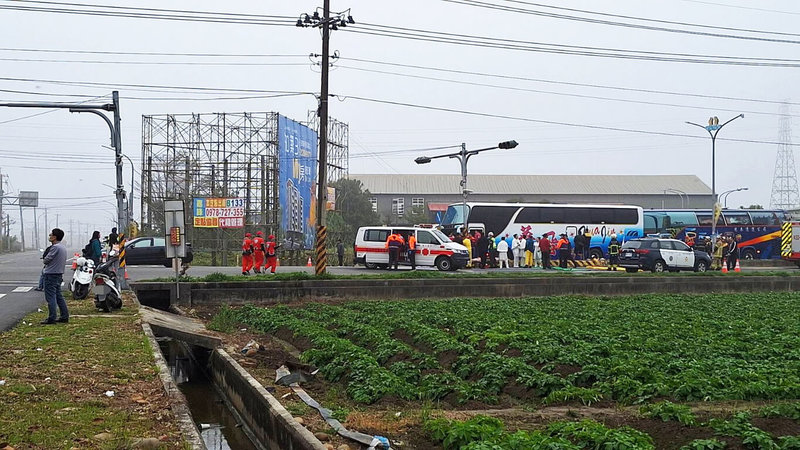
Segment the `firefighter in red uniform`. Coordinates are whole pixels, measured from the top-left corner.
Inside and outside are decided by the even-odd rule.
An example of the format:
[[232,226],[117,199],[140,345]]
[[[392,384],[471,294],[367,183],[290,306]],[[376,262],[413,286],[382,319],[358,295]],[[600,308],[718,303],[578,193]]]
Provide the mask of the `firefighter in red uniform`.
[[389,269],[392,269],[392,265],[396,271],[397,270],[400,250],[404,244],[404,240],[402,236],[398,233],[394,233],[388,236],[385,246],[388,250],[389,256]]
[[264,270],[265,274],[268,268],[270,269],[270,273],[273,274],[276,272],[277,264],[277,256],[276,249],[281,246],[276,244],[274,235],[269,235],[265,245],[266,260],[266,264]]
[[242,245],[242,275],[249,275],[249,271],[253,266],[253,242],[251,238],[252,237],[251,233],[246,233]]
[[253,239],[253,269],[254,273],[258,274],[262,273],[261,267],[264,263],[265,249],[263,235],[262,231],[257,231],[256,235]]

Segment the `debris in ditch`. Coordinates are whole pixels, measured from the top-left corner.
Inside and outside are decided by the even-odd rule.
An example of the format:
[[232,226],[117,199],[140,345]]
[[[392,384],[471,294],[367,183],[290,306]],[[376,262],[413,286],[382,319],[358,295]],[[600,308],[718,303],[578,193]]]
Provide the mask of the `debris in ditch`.
[[250,357],[254,355],[258,352],[261,347],[255,340],[250,340],[243,348],[240,352],[246,356]]
[[104,393],[105,396],[110,398],[115,396],[115,392],[111,390],[109,390]]
[[6,380],[0,380],[0,386],[2,386],[6,384]]
[[[391,450],[391,445],[387,438],[380,436],[373,436],[363,433],[346,429],[338,420],[332,417],[332,412],[328,409],[321,406],[318,402],[308,395],[305,390],[301,388],[298,382],[291,382],[289,386],[305,403],[318,411],[322,417],[339,435],[364,445],[369,446],[369,450],[374,450],[378,449],[387,450]],[[282,383],[290,380],[293,375],[298,374],[302,377],[303,370],[296,370],[292,373],[286,365],[282,365],[276,371],[276,383]],[[290,393],[283,396],[282,398],[287,397]],[[297,421],[302,424],[301,418]],[[306,372],[310,377],[312,373]]]

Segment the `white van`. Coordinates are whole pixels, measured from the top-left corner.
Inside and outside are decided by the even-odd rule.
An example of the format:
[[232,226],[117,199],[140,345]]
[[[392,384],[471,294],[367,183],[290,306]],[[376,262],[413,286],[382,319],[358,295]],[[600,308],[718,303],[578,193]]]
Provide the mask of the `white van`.
[[[439,230],[432,228],[410,227],[392,227],[372,226],[359,228],[356,238],[355,247],[355,264],[363,264],[368,268],[388,268],[389,258],[386,242],[389,235],[395,233],[401,234],[406,242],[412,233],[416,238],[416,256],[415,260],[417,266],[435,266],[442,271],[449,271],[465,267],[469,257],[467,248],[460,244],[453,242]],[[401,250],[399,262],[400,265],[410,265],[407,258],[407,252]]]

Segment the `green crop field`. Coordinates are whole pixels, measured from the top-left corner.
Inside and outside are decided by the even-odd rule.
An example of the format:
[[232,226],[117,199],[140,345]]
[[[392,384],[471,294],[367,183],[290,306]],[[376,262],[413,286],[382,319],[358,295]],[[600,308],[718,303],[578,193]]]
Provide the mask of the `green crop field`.
[[[446,403],[454,407],[474,403],[489,408],[498,405],[533,408],[551,405],[644,405],[657,418],[667,401],[677,402],[771,401],[794,402],[800,399],[800,293],[760,294],[656,295],[604,298],[584,297],[518,298],[385,301],[362,301],[337,304],[307,303],[301,306],[252,307],[222,310],[216,319],[232,320],[263,332],[287,334],[302,351],[303,360],[318,367],[327,381],[342,384],[349,398],[356,404],[368,405],[385,398]],[[444,441],[448,431],[439,421],[427,427]],[[453,422],[447,426],[462,428],[470,424]],[[783,443],[781,448],[799,448]],[[461,444],[444,448],[463,448]]]

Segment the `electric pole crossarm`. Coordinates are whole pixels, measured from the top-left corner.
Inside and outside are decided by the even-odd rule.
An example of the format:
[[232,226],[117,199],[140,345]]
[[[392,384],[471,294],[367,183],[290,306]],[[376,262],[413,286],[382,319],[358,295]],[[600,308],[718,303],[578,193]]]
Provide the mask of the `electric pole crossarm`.
[[108,111],[114,111],[114,105],[110,104],[95,105],[79,104],[55,103],[0,103],[0,107],[25,108],[35,108],[58,109],[96,109]]

